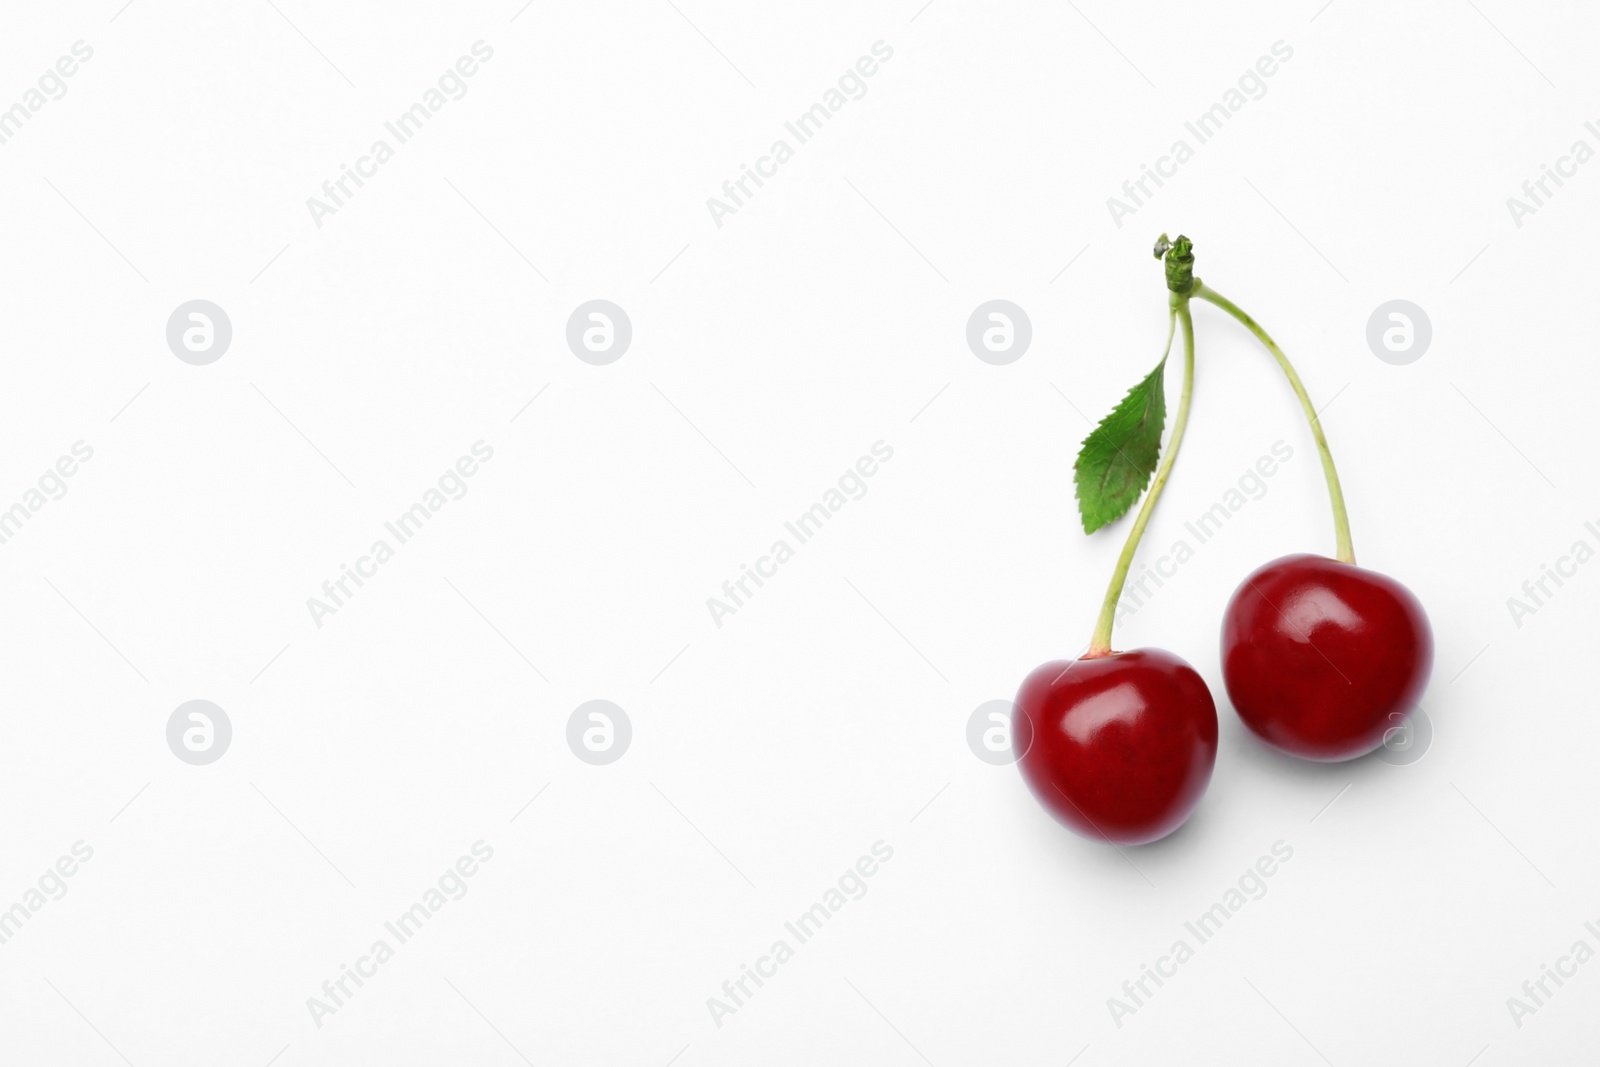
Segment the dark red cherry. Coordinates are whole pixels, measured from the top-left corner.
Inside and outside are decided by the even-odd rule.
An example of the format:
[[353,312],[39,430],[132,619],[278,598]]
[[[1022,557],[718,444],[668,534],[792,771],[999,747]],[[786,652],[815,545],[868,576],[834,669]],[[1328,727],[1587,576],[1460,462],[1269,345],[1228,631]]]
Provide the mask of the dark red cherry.
[[1222,629],[1222,664],[1226,690],[1240,718],[1256,735],[1287,753],[1318,761],[1348,760],[1375,750],[1415,707],[1429,680],[1433,658],[1432,632],[1422,605],[1406,587],[1384,575],[1322,556],[1298,554],[1271,561],[1247,577],[1230,599]]
[[1041,804],[1071,829],[1088,838],[1123,844],[1142,844],[1166,836],[1187,820],[1209,783],[1217,752],[1218,726],[1213,699],[1202,677],[1184,660],[1161,649],[1138,649],[1071,661],[1051,661],[1034,670],[1020,687],[1013,715],[1013,743],[1025,750],[1018,762],[1027,783]]

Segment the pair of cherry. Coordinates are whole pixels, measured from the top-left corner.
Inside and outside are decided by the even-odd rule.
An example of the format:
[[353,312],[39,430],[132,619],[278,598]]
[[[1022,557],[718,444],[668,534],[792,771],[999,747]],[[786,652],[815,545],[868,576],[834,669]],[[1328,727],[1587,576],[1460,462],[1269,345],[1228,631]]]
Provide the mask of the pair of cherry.
[[[1290,755],[1317,761],[1351,760],[1375,750],[1415,707],[1430,676],[1434,647],[1428,619],[1418,599],[1398,581],[1355,565],[1342,494],[1314,407],[1280,349],[1250,317],[1192,276],[1192,244],[1182,236],[1173,244],[1163,235],[1155,254],[1166,259],[1175,320],[1185,327],[1187,360],[1183,396],[1165,458],[1130,535],[1089,650],[1081,659],[1047,662],[1026,677],[1016,699],[1012,734],[1024,777],[1043,806],[1083,837],[1136,845],[1165,837],[1187,820],[1210,782],[1219,741],[1215,703],[1203,678],[1182,658],[1161,649],[1110,650],[1111,622],[1129,562],[1174,460],[1187,416],[1193,369],[1193,326],[1186,304],[1195,295],[1221,307],[1249,328],[1272,352],[1300,397],[1322,456],[1338,533],[1338,559],[1300,553],[1271,561],[1244,578],[1226,608],[1221,635],[1222,668],[1227,694],[1244,724],[1263,741]],[[1142,398],[1147,416],[1155,408],[1157,442],[1165,404],[1158,383],[1154,397]],[[1092,527],[1082,474],[1089,441],[1078,472],[1086,530]],[[1130,403],[1126,401],[1100,428],[1110,426]]]

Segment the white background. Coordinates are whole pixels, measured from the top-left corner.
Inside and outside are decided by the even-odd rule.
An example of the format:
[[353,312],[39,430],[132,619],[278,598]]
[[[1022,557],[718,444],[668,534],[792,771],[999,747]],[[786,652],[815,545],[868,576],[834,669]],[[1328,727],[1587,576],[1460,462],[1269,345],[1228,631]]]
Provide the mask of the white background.
[[[345,4],[99,0],[6,5],[0,23],[0,108],[12,105],[79,39],[95,54],[0,150],[1,506],[15,504],[78,439],[95,455],[0,551],[5,741],[0,753],[0,907],[10,907],[79,839],[94,855],[0,950],[0,1060],[22,1064],[675,1064],[1579,1063],[1594,1057],[1600,963],[1587,964],[1518,1028],[1505,1002],[1600,920],[1593,652],[1600,565],[1587,565],[1519,628],[1505,603],[1600,520],[1591,460],[1597,163],[1516,226],[1505,202],[1600,119],[1592,51],[1600,14],[1580,3],[1229,4],[720,2]],[[1294,459],[1118,633],[1117,646],[1161,645],[1195,663],[1217,696],[1222,736],[1213,784],[1190,823],[1166,842],[1121,852],[1071,836],[1036,805],[1014,770],[975,759],[964,736],[973,709],[1084,646],[1125,525],[1087,539],[1077,524],[1070,469],[1079,440],[1158,356],[1167,298],[1150,243],[1163,229],[1195,238],[1199,275],[1254,313],[1297,360],[1340,460],[1360,561],[1410,585],[1436,627],[1430,746],[1419,762],[1308,765],[1265,752],[1227,707],[1216,643],[1225,599],[1246,571],[1286,551],[1332,551],[1331,521],[1305,423],[1264,351],[1215,309],[1196,305],[1200,365],[1189,437],[1140,558],[1154,560],[1280,438]],[[305,605],[479,439],[495,458],[344,607],[317,628]],[[895,454],[827,527],[719,629],[705,605],[879,439]],[[706,1005],[879,839],[895,854],[827,927],[719,1028]],[[705,204],[880,39],[894,58],[720,229]],[[306,1003],[480,838],[495,857],[320,1028]],[[494,59],[320,229],[305,206],[479,39]],[[1136,1014],[1115,1025],[1107,1004],[1279,840],[1294,858]],[[1105,205],[1281,39],[1294,56],[1120,229]],[[566,348],[566,318],[593,297],[625,307],[635,336],[619,362],[591,367]],[[979,362],[963,336],[973,308],[999,297],[1027,309],[1033,345],[1008,367]],[[572,709],[598,697],[627,710],[633,745],[609,767],[580,763],[564,740]],[[168,715],[196,697],[225,708],[235,736],[219,762],[194,768],[167,749]],[[191,367],[166,347],[167,316],[196,297],[225,308],[235,336],[217,363]],[[1427,310],[1435,338],[1415,364],[1381,363],[1364,339],[1372,309],[1400,297]]]

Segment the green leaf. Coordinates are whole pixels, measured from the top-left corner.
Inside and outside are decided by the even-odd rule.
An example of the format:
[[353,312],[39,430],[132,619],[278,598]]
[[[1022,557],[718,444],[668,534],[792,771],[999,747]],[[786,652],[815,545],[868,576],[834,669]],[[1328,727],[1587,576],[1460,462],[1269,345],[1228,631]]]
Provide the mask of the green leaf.
[[1074,466],[1076,493],[1085,533],[1091,533],[1123,516],[1142,495],[1157,465],[1166,411],[1164,388],[1165,356],[1155,369],[1130,391],[1084,440]]

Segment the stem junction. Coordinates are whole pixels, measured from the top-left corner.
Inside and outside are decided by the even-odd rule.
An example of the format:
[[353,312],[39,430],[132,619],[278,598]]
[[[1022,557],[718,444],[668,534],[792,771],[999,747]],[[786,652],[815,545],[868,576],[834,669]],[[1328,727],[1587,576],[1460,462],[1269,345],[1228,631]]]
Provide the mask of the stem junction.
[[1195,353],[1194,329],[1189,304],[1195,296],[1220,308],[1240,322],[1266,347],[1283,371],[1306,416],[1319,453],[1328,488],[1335,524],[1338,560],[1353,564],[1355,560],[1346,506],[1336,468],[1317,413],[1299,377],[1283,351],[1254,319],[1232,302],[1194,276],[1193,242],[1182,235],[1172,241],[1163,233],[1154,246],[1155,258],[1164,259],[1169,293],[1169,331],[1162,365],[1170,352],[1176,328],[1181,324],[1184,337],[1184,366],[1182,386],[1171,437],[1116,564],[1085,658],[1093,658],[1112,654],[1111,639],[1118,604],[1135,553],[1173,467],[1183,439],[1192,397]]

